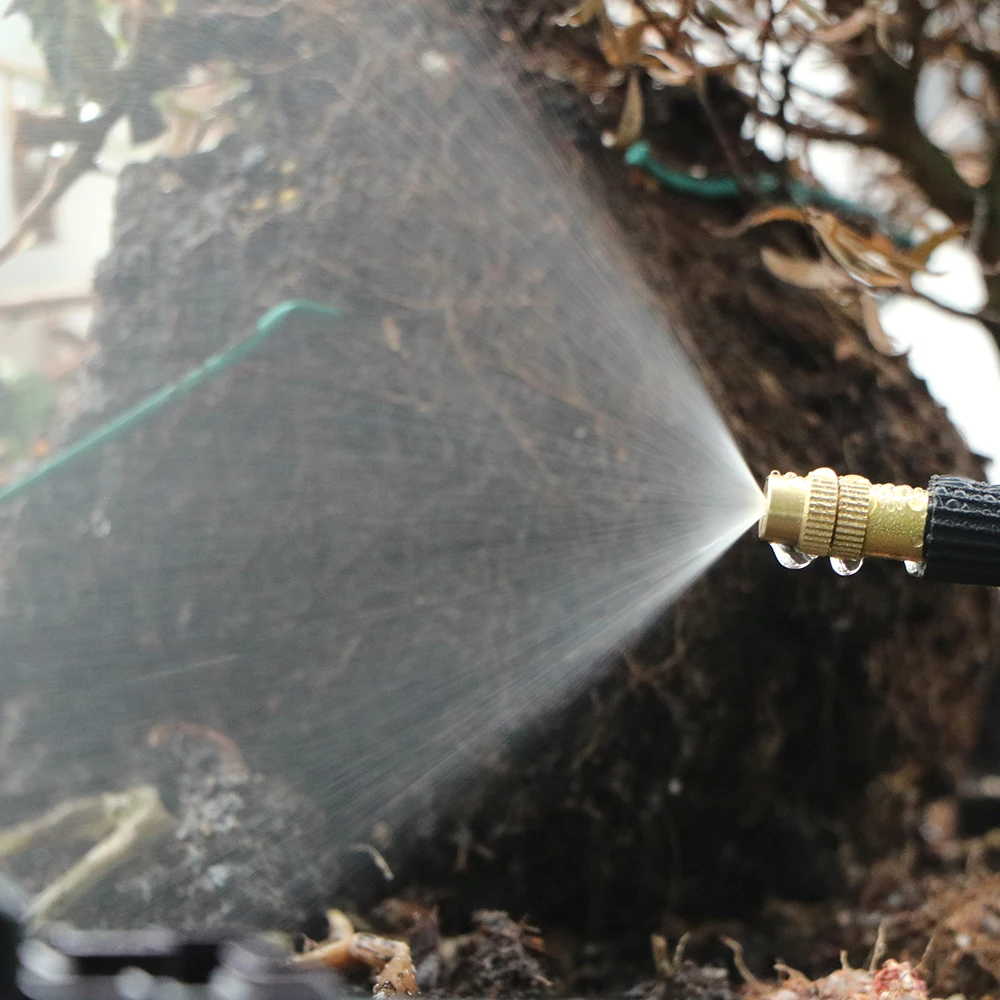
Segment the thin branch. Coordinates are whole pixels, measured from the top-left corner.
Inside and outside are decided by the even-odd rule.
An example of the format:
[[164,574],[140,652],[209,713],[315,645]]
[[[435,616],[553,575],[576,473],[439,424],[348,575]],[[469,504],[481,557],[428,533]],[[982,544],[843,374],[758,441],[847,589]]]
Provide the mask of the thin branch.
[[94,130],[94,120],[82,122],[72,117],[61,115],[57,116],[38,114],[27,111],[17,111],[15,141],[20,146],[31,148],[47,147],[57,143],[74,143],[87,140]]
[[636,6],[642,14],[648,25],[654,28],[659,34],[664,45],[668,46],[671,41],[675,40],[684,18],[674,19],[664,12],[653,10],[645,0],[634,0]]
[[33,230],[80,176],[93,167],[95,158],[102,148],[108,132],[124,113],[124,108],[114,104],[105,114],[87,124],[91,128],[78,142],[74,152],[51,176],[37,193],[18,220],[12,233],[0,246],[0,265],[15,254],[26,234]]
[[779,114],[767,112],[755,107],[750,113],[754,117],[777,125],[789,133],[798,137],[819,141],[840,142],[863,148],[881,148],[882,144],[879,135],[873,130],[857,133],[843,132],[817,124],[792,122],[782,118]]
[[859,101],[868,117],[877,124],[877,146],[898,159],[903,167],[933,205],[957,223],[971,223],[975,210],[976,192],[959,174],[950,156],[931,142],[916,121],[915,104],[916,80],[908,69],[900,66],[879,49],[871,54],[851,61],[850,68],[859,84]]
[[80,286],[39,293],[32,293],[27,295],[0,297],[0,314],[23,312],[55,306],[91,305],[94,300],[94,294],[88,286]]
[[994,87],[1000,91],[1000,54],[984,49],[967,39],[958,38],[951,34],[942,36],[925,38],[921,43],[925,59],[940,58],[957,51],[968,61],[977,64],[985,71]]
[[907,70],[915,85],[926,60],[926,52],[924,45],[926,38],[924,31],[931,10],[918,0],[905,0],[905,5],[907,9],[904,24],[907,31],[907,41],[912,49],[912,56]]
[[939,309],[948,314],[958,318],[977,321],[987,324],[995,324],[1000,323],[1000,314],[986,307],[977,312],[970,312],[948,305],[937,300],[925,293],[913,288],[904,293]]
[[699,65],[695,78],[695,91],[701,106],[721,148],[731,174],[746,191],[751,192],[753,187],[744,169],[743,162],[737,153],[712,104],[708,94],[707,81],[707,76]]
[[974,222],[974,249],[987,268],[995,268],[1000,261],[1000,129],[988,126],[987,133],[991,146],[990,167],[988,179],[976,192],[976,208]]

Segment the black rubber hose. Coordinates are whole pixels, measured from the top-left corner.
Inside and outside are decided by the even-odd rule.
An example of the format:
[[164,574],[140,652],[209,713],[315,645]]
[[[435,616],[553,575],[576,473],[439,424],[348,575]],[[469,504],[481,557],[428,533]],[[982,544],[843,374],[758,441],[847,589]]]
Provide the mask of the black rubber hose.
[[928,485],[928,509],[923,548],[924,561],[923,578],[930,581],[1000,586],[1000,485],[986,484],[951,476],[933,476]]
[[26,903],[16,888],[4,877],[0,875],[0,996],[5,1000],[16,1000],[23,997],[17,986],[17,975],[19,964],[19,948],[21,940],[21,923]]

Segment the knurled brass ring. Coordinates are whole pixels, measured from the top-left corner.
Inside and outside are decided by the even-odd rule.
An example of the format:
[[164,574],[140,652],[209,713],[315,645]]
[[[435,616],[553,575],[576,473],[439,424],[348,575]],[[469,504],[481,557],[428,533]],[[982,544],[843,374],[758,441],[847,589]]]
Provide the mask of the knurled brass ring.
[[928,514],[928,493],[924,489],[892,484],[873,484],[864,477],[851,475],[838,478],[832,470],[822,467],[803,477],[792,474],[771,473],[765,484],[765,511],[759,523],[759,535],[765,542],[794,548],[810,556],[829,556],[850,563],[869,556],[917,562],[923,560],[923,540]]
[[836,521],[838,496],[838,477],[832,469],[822,468],[811,471],[806,478],[808,491],[805,516],[802,524],[798,547],[805,554],[818,556],[825,556],[829,554]]
[[847,475],[839,478],[839,493],[835,526],[830,549],[830,556],[854,562],[862,557],[868,522],[871,482],[864,477],[856,475]]

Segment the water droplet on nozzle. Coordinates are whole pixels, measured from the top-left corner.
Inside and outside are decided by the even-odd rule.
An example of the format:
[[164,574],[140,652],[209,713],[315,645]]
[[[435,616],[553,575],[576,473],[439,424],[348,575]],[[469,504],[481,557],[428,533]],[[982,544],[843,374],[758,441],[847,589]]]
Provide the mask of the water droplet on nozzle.
[[793,570],[804,569],[814,561],[816,557],[801,552],[796,549],[782,543],[771,543],[771,547],[779,564],[785,568]]
[[864,559],[848,560],[842,559],[835,557],[831,557],[830,562],[831,566],[835,573],[841,576],[850,576],[855,574],[862,568]]

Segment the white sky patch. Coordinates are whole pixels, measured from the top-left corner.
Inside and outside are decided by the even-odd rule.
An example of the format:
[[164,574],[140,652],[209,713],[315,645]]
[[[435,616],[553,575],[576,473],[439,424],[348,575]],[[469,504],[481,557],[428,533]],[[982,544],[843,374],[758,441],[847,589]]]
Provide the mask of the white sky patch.
[[930,392],[947,409],[949,416],[974,452],[990,459],[987,470],[990,481],[1000,483],[1000,372],[1000,356],[992,339],[979,322],[956,317],[908,297],[897,296],[879,311],[885,330],[900,349],[908,351],[910,365],[916,375],[926,381]]
[[[972,450],[990,460],[987,472],[992,482],[1000,481],[1000,353],[992,337],[978,321],[955,316],[920,300],[900,295],[889,299],[879,310],[884,329],[900,350],[908,353],[910,365],[917,376],[924,379],[932,395],[943,405]],[[952,307],[966,311],[978,309],[985,302],[985,290],[979,264],[968,250],[955,243],[938,248],[931,260],[931,269],[940,274],[919,276],[915,282],[920,291]]]
[[[810,45],[800,53],[789,75],[791,85],[804,88],[816,95],[832,99],[844,93],[850,82],[849,75],[844,67],[831,59],[828,51],[821,46]],[[796,102],[806,110],[812,111],[814,108],[806,106],[801,98]],[[825,110],[827,106],[819,104],[815,106],[820,110]]]
[[[887,333],[902,352],[907,352],[912,371],[925,381],[933,397],[946,408],[950,418],[974,451],[988,460],[987,474],[991,481],[1000,482],[1000,353],[992,337],[979,321],[959,317],[912,297],[896,296],[880,308],[880,317]],[[917,276],[914,283],[918,290],[952,308],[974,313],[986,303],[986,292],[979,263],[971,252],[956,242],[940,247],[930,259],[930,273]]]

